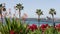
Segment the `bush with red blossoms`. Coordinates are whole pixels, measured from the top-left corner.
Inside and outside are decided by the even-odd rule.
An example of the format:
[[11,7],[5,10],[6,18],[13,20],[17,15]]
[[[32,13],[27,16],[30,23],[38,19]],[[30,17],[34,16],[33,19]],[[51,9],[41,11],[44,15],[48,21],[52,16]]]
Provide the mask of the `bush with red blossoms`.
[[60,32],[60,24],[59,24],[54,27]]
[[29,29],[33,31],[37,29],[37,25],[33,24],[29,26]]
[[43,31],[48,27],[50,26],[47,24],[42,24],[40,27],[42,30]]

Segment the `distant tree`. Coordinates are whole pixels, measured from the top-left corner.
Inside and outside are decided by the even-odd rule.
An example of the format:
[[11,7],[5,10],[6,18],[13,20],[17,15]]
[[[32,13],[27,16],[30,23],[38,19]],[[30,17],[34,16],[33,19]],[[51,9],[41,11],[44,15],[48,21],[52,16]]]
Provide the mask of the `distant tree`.
[[56,15],[56,12],[54,8],[51,8],[49,12],[50,15],[51,13],[53,21],[53,26],[55,27],[54,19],[54,15]]
[[19,11],[19,18],[21,18],[21,10],[23,10],[24,6],[23,8],[22,3],[21,5],[20,3],[16,5],[16,7]]
[[3,19],[2,16],[3,18],[2,11],[6,11],[5,4],[3,7],[3,4],[0,4],[0,13],[2,21],[3,24]]
[[40,16],[43,15],[43,11],[42,13],[41,9],[36,9],[36,13],[38,16],[38,25],[40,25]]

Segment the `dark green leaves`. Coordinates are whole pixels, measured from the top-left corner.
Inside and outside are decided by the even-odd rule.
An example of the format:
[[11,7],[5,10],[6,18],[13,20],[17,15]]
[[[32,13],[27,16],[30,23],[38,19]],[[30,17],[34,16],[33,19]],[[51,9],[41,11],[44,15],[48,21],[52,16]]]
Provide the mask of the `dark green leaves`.
[[0,7],[2,7],[2,4],[0,4]]
[[42,13],[41,9],[37,9],[36,12],[38,15],[43,15],[43,11]]
[[19,3],[20,4],[17,4],[16,8],[20,10],[21,10],[25,7],[21,6],[23,5]]
[[49,14],[54,15],[56,15],[56,12],[54,8],[51,8],[49,12]]

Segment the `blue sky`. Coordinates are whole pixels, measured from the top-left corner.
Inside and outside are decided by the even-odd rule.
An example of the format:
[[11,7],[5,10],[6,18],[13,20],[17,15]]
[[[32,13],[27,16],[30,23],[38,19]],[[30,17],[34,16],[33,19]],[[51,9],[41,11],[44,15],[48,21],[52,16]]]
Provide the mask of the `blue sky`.
[[22,14],[27,13],[28,14],[28,18],[37,18],[37,14],[35,13],[36,11],[36,9],[41,9],[42,10],[44,15],[41,16],[41,18],[48,16],[50,17],[52,16],[48,14],[50,13],[48,13],[50,8],[55,8],[57,13],[55,16],[55,18],[60,18],[60,0],[0,0],[0,3],[6,3],[7,12],[10,7],[11,9],[11,13],[14,14],[15,12],[14,6],[19,3],[23,4],[24,8],[25,9],[21,11],[21,15],[24,15]]

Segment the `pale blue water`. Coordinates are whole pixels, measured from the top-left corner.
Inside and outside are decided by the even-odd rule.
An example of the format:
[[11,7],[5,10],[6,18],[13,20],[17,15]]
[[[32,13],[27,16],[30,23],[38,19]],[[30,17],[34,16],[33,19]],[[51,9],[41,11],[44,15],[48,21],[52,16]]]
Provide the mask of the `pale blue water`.
[[[53,25],[53,22],[52,20],[49,20],[47,21],[42,20],[39,22],[41,26],[41,24],[46,24]],[[27,20],[26,23],[31,24],[29,25],[34,24],[38,25],[38,21],[36,20]],[[59,21],[55,21],[54,23],[56,24],[54,25],[60,24],[60,22]]]
[[[31,26],[31,24],[35,24],[38,25],[38,22],[36,21],[26,21],[27,24],[28,22]],[[40,22],[40,26],[42,24],[46,24],[53,25],[52,21],[51,23],[49,22]],[[60,23],[55,22],[55,25],[60,24]]]
[[[26,23],[32,25],[30,24],[34,24],[38,25],[38,20],[32,19],[28,19],[25,21]],[[42,24],[46,24],[53,25],[53,24],[52,20],[47,20],[49,21],[44,20],[40,20],[39,24],[40,22],[40,26]],[[60,21],[56,21],[53,23],[57,24],[60,24]],[[4,21],[5,23],[5,20]]]

